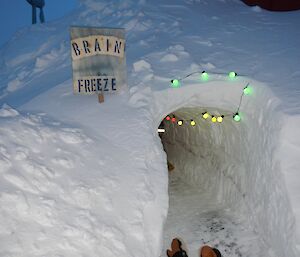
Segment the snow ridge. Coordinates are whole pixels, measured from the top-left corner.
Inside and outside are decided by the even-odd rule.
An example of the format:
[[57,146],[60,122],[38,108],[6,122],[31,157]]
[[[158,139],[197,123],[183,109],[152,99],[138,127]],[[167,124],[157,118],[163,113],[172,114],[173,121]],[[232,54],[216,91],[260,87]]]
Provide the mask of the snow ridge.
[[[106,1],[82,0],[79,9],[63,19],[51,23],[29,27],[18,32],[0,53],[0,105],[0,150],[1,202],[0,255],[9,257],[24,256],[110,256],[147,257],[160,256],[175,232],[168,227],[168,184],[167,157],[176,164],[178,177],[189,185],[199,184],[208,193],[212,192],[220,208],[215,213],[233,214],[246,226],[241,230],[254,232],[264,255],[269,257],[298,256],[295,247],[300,247],[299,170],[299,155],[300,143],[298,139],[299,115],[299,52],[300,36],[298,28],[299,12],[277,14],[249,8],[235,0],[218,1],[198,0],[149,1],[145,0]],[[125,27],[127,31],[127,56],[129,93],[105,96],[105,104],[99,106],[96,97],[73,96],[72,92],[69,32],[69,25],[116,27]],[[247,81],[254,85],[256,94],[243,102],[244,121],[237,125],[228,120],[220,127],[214,127],[199,121],[199,127],[193,131],[189,129],[171,131],[166,140],[167,156],[157,132],[157,127],[166,115],[173,112],[187,118],[205,109],[218,112],[235,110],[242,90]],[[241,77],[233,83],[222,76],[213,77],[207,84],[199,83],[199,76],[185,81],[180,89],[170,88],[170,79],[182,77],[192,72],[202,70],[225,73],[234,69]],[[257,254],[245,249],[234,251],[221,242],[212,241],[213,233],[207,235],[205,243],[218,243],[234,257],[244,253],[250,257]],[[203,241],[198,239],[187,243],[193,252]]]

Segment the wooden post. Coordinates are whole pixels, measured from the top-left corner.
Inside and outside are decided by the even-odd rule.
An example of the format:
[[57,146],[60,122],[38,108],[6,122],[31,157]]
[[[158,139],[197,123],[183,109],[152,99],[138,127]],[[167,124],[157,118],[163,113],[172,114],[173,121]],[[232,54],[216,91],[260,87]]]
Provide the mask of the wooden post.
[[99,93],[98,95],[98,99],[99,103],[103,103],[104,101],[104,94],[103,93]]

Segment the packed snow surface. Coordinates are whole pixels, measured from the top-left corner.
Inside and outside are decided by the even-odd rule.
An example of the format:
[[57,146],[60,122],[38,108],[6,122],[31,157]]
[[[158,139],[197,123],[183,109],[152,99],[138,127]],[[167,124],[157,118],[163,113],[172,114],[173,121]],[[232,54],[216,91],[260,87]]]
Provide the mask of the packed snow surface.
[[[251,8],[236,0],[169,0],[112,1],[81,0],[74,12],[57,21],[25,28],[17,33],[0,51],[0,174],[1,178],[0,197],[0,255],[6,257],[29,256],[65,257],[104,256],[152,257],[166,256],[165,252],[174,237],[184,238],[190,257],[198,256],[199,248],[204,244],[218,247],[224,256],[241,257],[298,257],[300,249],[300,192],[299,167],[300,141],[299,137],[300,115],[299,93],[300,68],[300,12],[272,13],[256,7]],[[122,27],[126,29],[126,52],[129,92],[105,95],[105,103],[99,104],[96,96],[73,95],[69,30],[70,25],[109,27]],[[184,127],[164,121],[166,132],[159,137],[156,129],[169,113],[185,121]],[[253,89],[253,94],[242,98],[240,109],[242,119],[239,123],[232,121],[232,114],[237,110],[244,87],[249,83]],[[203,120],[200,115],[206,111],[216,115],[228,114],[221,124]],[[183,77],[197,71],[201,72],[182,80],[179,88],[170,88],[170,80]],[[209,73],[209,81],[202,81],[199,76],[204,69]],[[237,78],[230,80],[226,74],[233,70],[239,74]],[[176,167],[168,173],[167,160]],[[193,127],[187,124],[192,118],[197,124]]]

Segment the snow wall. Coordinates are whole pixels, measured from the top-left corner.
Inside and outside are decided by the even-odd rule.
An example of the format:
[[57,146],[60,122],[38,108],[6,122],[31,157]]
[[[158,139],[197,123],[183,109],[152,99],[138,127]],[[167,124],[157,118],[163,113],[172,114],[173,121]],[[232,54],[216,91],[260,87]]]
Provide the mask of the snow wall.
[[[281,133],[283,122],[283,116],[278,109],[279,100],[272,95],[268,87],[256,81],[240,78],[234,81],[219,76],[204,84],[185,82],[189,86],[173,89],[173,88],[153,93],[153,103],[151,113],[153,117],[153,131],[155,131],[165,116],[171,113],[185,120],[194,119],[197,123],[196,127],[188,126],[178,126],[170,123],[166,123],[166,132],[163,137],[168,158],[177,169],[184,172],[183,176],[187,181],[216,192],[216,200],[248,218],[252,228],[263,240],[269,251],[269,256],[296,256],[295,229],[295,220],[291,207],[284,178],[282,173],[280,149]],[[242,117],[242,121],[238,123],[227,117],[222,124],[213,123],[202,119],[201,114],[205,110],[217,114],[234,112],[238,105],[243,89],[248,81],[254,89],[253,96],[244,96],[240,110]]]
[[[0,160],[3,191],[0,195],[1,209],[1,235],[4,239],[0,244],[1,253],[6,256],[21,256],[23,252],[35,256],[83,256],[104,253],[108,256],[148,257],[159,256],[162,252],[164,224],[168,209],[168,184],[167,157],[157,131],[160,122],[169,112],[187,120],[193,116],[198,126],[170,127],[164,135],[169,159],[178,169],[183,170],[185,179],[215,193],[216,201],[248,219],[252,227],[270,251],[265,255],[272,257],[299,256],[296,251],[294,214],[298,219],[297,198],[291,185],[297,186],[297,173],[294,180],[285,182],[285,173],[295,170],[297,155],[294,136],[297,120],[280,114],[278,106],[279,102],[265,84],[245,78],[229,81],[225,77],[217,76],[209,82],[185,81],[181,88],[154,91],[150,88],[131,87],[129,100],[126,95],[109,97],[101,108],[94,97],[77,97],[69,93],[71,81],[62,84],[32,102],[32,106],[47,110],[47,114],[20,114],[8,108],[0,112],[1,122],[0,135],[2,139]],[[241,107],[242,121],[238,123],[226,118],[221,125],[202,120],[199,114],[204,110],[214,113],[234,112],[238,105],[243,88],[249,82],[254,89],[253,96],[244,97]],[[51,119],[64,107],[64,111],[59,118],[59,122]],[[74,112],[74,107],[80,99],[81,108]],[[80,122],[85,126],[77,124],[78,116],[85,118]],[[59,98],[55,99],[58,94],[63,96],[63,101]],[[66,119],[69,125],[60,123]],[[123,109],[116,113],[116,107]],[[48,98],[54,99],[49,104]]]
[[[76,13],[45,28],[38,26],[27,28],[14,37],[2,52],[4,59],[0,59],[3,65],[2,90],[8,96],[2,100],[10,104],[20,106],[51,87],[63,89],[59,95],[54,89],[52,95],[47,95],[35,107],[41,109],[45,103],[44,113],[64,121],[62,125],[50,125],[44,122],[40,115],[11,117],[1,116],[1,174],[3,183],[1,195],[1,238],[0,248],[3,256],[21,256],[25,253],[35,256],[80,256],[98,254],[109,256],[148,257],[159,256],[161,252],[163,227],[167,212],[167,169],[166,156],[157,133],[157,127],[166,114],[174,113],[188,118],[204,110],[231,112],[236,109],[245,82],[250,82],[255,90],[254,96],[244,99],[241,109],[243,121],[238,124],[228,120],[221,125],[197,120],[200,126],[192,127],[172,128],[172,133],[166,138],[175,145],[168,148],[169,159],[178,167],[186,170],[186,179],[207,186],[201,181],[209,181],[208,190],[216,190],[219,201],[247,216],[252,223],[254,229],[274,252],[273,257],[300,256],[294,252],[294,214],[300,223],[299,195],[295,194],[299,186],[299,138],[294,136],[298,134],[300,123],[299,116],[282,115],[277,107],[278,101],[266,86],[256,81],[243,79],[233,82],[220,78],[202,85],[191,80],[181,88],[153,92],[151,88],[132,88],[130,102],[135,109],[123,109],[131,116],[130,123],[119,114],[109,98],[100,111],[96,102],[87,96],[80,99],[81,108],[74,112],[79,100],[71,94],[70,67],[68,28],[73,23],[96,26],[102,26],[104,21],[107,26],[125,25],[134,35],[133,40],[144,38],[144,34],[153,34],[151,29],[155,24],[147,17],[140,16],[138,11],[132,12],[128,1],[122,1],[115,19],[109,24],[106,18],[111,15],[115,2],[107,5],[93,0],[82,1],[90,9]],[[84,131],[74,129],[75,123],[79,128],[78,116],[83,117]],[[141,55],[133,43],[131,55],[132,60]],[[170,30],[173,39],[174,31],[161,22],[163,36]],[[85,134],[91,131],[96,135],[88,139]],[[269,80],[274,78],[274,70],[267,74]],[[158,86],[162,88],[168,83],[167,79]],[[121,147],[123,142],[130,143],[128,148]],[[298,225],[298,248],[300,244],[300,230]],[[163,64],[158,69],[165,67],[169,70],[173,67]],[[49,167],[57,172],[53,174],[47,172]],[[124,21],[122,11],[129,14]],[[186,64],[180,59],[180,69]],[[35,45],[30,44],[34,34]],[[10,157],[6,152],[11,149],[12,153]],[[292,201],[293,213],[288,202]],[[222,19],[220,31],[224,31]],[[39,153],[48,152],[46,157]],[[61,158],[56,158],[59,150]],[[185,157],[193,161],[187,163]],[[157,6],[153,12],[157,15]],[[254,75],[258,70],[251,70]],[[120,173],[127,166],[126,172]],[[167,47],[170,41],[165,40]]]

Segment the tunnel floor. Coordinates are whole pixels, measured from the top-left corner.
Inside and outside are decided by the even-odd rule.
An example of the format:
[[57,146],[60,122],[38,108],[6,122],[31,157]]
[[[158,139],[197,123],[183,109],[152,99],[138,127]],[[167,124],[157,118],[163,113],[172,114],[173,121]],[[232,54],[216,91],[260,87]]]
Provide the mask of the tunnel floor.
[[215,201],[215,196],[210,192],[205,192],[200,188],[187,184],[176,172],[169,172],[169,210],[167,220],[164,227],[163,244],[163,249],[161,257],[167,256],[165,252],[170,245],[171,241],[174,237],[179,237],[183,239],[187,246],[188,250],[188,257],[194,257],[199,256],[199,248],[205,244],[218,248],[224,257],[259,257],[268,256],[266,249],[262,244],[262,240],[253,232],[243,217],[237,217],[234,211],[225,208]]

